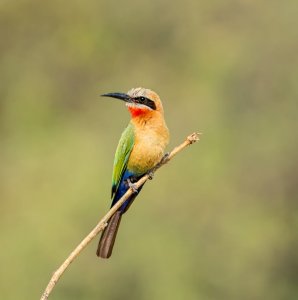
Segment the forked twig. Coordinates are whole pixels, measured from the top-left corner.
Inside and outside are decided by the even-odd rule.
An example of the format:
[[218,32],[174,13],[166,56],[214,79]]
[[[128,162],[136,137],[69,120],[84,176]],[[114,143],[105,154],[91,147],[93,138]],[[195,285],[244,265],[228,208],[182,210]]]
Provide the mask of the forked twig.
[[[108,221],[113,215],[121,206],[134,192],[131,187],[117,202],[98,223],[94,228],[81,242],[71,253],[62,264],[54,273],[40,299],[41,300],[47,300],[51,292],[60,278],[68,267],[74,260],[91,241],[106,227]],[[178,153],[189,145],[194,143],[199,140],[200,133],[194,133],[189,135],[183,143],[173,149],[169,154],[164,156],[160,163],[149,173],[144,175],[138,182],[134,183],[134,187],[138,188],[144,184],[147,180],[151,178],[153,173],[163,165],[169,161]]]

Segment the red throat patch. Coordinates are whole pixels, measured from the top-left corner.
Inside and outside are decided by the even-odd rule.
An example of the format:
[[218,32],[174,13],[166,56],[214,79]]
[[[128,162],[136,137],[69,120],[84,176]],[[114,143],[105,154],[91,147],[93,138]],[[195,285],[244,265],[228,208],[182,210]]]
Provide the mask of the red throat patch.
[[130,112],[132,117],[136,117],[141,115],[147,113],[149,110],[145,108],[146,109],[142,108],[128,107],[128,109]]

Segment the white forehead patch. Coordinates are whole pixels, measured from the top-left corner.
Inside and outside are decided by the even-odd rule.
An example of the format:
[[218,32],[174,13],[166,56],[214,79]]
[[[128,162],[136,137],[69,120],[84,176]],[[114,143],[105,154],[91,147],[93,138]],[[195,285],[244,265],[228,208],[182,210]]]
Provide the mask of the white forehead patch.
[[150,90],[140,87],[138,88],[133,88],[130,90],[129,90],[127,94],[131,97],[137,97],[142,96],[146,97],[146,96]]

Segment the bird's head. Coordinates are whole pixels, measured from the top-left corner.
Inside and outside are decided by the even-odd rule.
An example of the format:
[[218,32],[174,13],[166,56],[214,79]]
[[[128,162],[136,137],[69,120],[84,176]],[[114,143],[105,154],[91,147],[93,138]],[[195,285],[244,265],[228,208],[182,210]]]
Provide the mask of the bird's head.
[[128,108],[132,116],[135,117],[150,114],[156,112],[163,113],[163,109],[161,101],[158,95],[153,91],[149,89],[141,88],[133,88],[126,93],[128,94],[122,93],[110,93],[104,94],[101,96],[116,98],[125,101]]

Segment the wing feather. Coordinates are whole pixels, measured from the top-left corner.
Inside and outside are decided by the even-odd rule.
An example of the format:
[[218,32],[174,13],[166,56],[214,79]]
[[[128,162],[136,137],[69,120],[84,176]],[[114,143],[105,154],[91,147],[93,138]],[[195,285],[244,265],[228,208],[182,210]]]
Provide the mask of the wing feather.
[[127,166],[128,160],[134,145],[134,128],[132,124],[130,123],[127,128],[126,128],[122,134],[116,150],[114,161],[113,173],[112,178],[112,194],[111,192],[112,199],[115,194],[117,190]]

